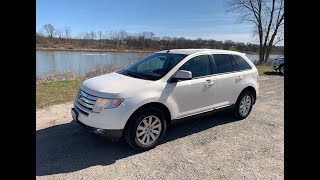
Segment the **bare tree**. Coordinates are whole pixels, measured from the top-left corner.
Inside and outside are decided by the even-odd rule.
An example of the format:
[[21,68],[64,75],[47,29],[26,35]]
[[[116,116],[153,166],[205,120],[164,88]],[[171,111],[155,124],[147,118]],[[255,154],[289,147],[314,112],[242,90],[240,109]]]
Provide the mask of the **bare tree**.
[[41,33],[43,32],[36,32],[36,43],[38,44],[42,43],[45,38],[43,34]]
[[110,31],[108,32],[109,36],[109,37],[114,46],[114,48],[117,48],[117,46],[119,39],[118,31]]
[[120,45],[126,44],[124,43],[128,43],[125,41],[128,36],[129,36],[127,32],[123,30],[122,29],[119,33],[119,39],[120,43],[119,41]]
[[94,39],[96,39],[96,33],[93,31],[92,31],[88,33],[90,40],[91,38],[92,46],[94,43]]
[[163,36],[161,39],[163,40],[161,40],[165,49],[170,49],[170,46],[172,38],[167,36]]
[[71,39],[71,28],[67,26],[65,27],[64,28],[64,34],[66,39],[69,40]]
[[104,35],[102,31],[98,31],[97,33],[100,43],[100,49],[102,45],[102,39]]
[[125,31],[121,30],[119,31],[109,31],[109,37],[112,42],[114,46],[114,48],[116,48],[122,44],[124,43],[124,41],[128,35],[129,34]]
[[61,42],[64,37],[64,35],[63,30],[57,29],[55,30],[56,38],[57,36],[60,41]]
[[225,40],[224,43],[224,49],[230,50],[229,49],[234,46],[235,46],[235,43],[231,40]]
[[86,46],[89,40],[90,40],[90,36],[89,33],[85,32],[80,32],[82,33],[78,33],[80,34],[78,35],[80,39],[81,39],[83,40],[78,43],[81,44],[85,46],[85,44]]
[[45,33],[46,33],[50,40],[53,38],[55,33],[55,29],[53,25],[49,24],[45,24],[44,26],[43,24],[43,29]]
[[152,32],[143,32],[141,36],[142,36],[145,43],[145,47],[148,48],[150,43],[150,42],[154,36],[154,33]]
[[89,36],[91,40],[97,39],[96,38],[96,33],[94,31],[90,31],[92,32],[89,32]]
[[274,45],[284,40],[283,37],[284,12],[284,5],[283,0],[228,0],[227,4],[229,7],[228,12],[235,12],[239,13],[239,22],[241,23],[245,21],[253,23],[255,28],[254,31],[255,34],[258,34],[259,38],[259,47],[260,45],[259,54],[259,63],[267,61],[270,53]]
[[[145,32],[134,34],[129,34],[123,30],[119,30],[107,32],[103,32],[99,31],[97,33],[93,31],[80,33],[75,36],[71,37],[71,30],[67,27],[62,28],[54,30],[54,34],[51,36],[53,40],[50,40],[50,36],[47,31],[43,28],[39,29],[36,35],[36,41],[37,47],[50,47],[54,46],[59,43],[59,47],[68,47],[68,43],[67,38],[70,42],[72,41],[75,48],[100,48],[104,45],[107,47],[122,48],[138,49],[139,48],[144,49],[148,48],[149,49],[156,50],[178,48],[223,48],[228,49],[232,48],[240,51],[251,52],[260,52],[260,46],[256,44],[236,42],[229,40],[224,41],[224,42],[211,39],[203,39],[199,38],[193,39],[189,39],[182,37],[155,37],[152,32]],[[274,44],[283,40],[283,26],[279,26],[278,33],[275,37],[273,43]],[[283,53],[283,46],[272,46],[272,53]],[[266,44],[265,54],[266,53],[265,59],[267,59],[270,51],[269,40]],[[272,34],[269,34],[270,38],[272,37]],[[105,43],[101,45],[101,42]],[[99,44],[99,39],[100,41],[100,47]]]

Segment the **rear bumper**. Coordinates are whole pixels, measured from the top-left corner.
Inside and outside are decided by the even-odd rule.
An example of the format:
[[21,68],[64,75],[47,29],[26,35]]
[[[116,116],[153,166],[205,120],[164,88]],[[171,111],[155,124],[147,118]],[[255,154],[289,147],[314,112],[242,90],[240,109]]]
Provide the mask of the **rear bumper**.
[[72,116],[73,120],[83,127],[86,130],[90,133],[91,133],[102,136],[106,137],[112,140],[113,141],[117,141],[121,138],[123,133],[123,129],[102,129],[89,126],[85,124],[80,121],[79,122],[78,116],[79,112],[77,112],[75,108],[72,108],[71,111]]

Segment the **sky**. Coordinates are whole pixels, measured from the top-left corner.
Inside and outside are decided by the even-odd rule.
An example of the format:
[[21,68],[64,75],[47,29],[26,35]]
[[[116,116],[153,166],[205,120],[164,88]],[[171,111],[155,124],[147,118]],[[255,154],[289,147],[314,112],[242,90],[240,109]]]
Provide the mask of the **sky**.
[[237,23],[236,19],[238,15],[226,12],[225,0],[132,0],[36,0],[36,30],[38,33],[44,24],[51,24],[56,28],[62,28],[66,26],[70,27],[72,32],[72,36],[76,37],[83,32],[95,31],[96,32],[100,30],[104,32],[114,30],[124,30],[130,33],[134,34],[146,31],[152,32],[158,37],[166,36],[173,37],[183,37],[193,39],[199,38],[219,40],[220,41],[231,40],[235,42],[253,43],[257,44],[257,40],[252,37],[253,25],[248,23]]

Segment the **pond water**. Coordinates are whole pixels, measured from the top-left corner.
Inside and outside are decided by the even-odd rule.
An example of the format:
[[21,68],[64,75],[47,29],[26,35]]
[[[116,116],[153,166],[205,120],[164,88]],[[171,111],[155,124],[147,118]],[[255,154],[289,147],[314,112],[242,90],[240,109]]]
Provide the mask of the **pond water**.
[[[71,72],[76,75],[83,75],[88,72],[96,68],[101,67],[111,66],[114,68],[124,67],[128,65],[134,61],[143,57],[140,53],[127,53],[105,52],[78,52],[56,51],[36,51],[36,76],[40,77],[44,77],[50,75],[56,75],[63,74],[67,72]],[[258,59],[258,54],[248,54],[247,56],[250,60],[255,61]],[[280,55],[271,55],[270,58],[272,59]]]

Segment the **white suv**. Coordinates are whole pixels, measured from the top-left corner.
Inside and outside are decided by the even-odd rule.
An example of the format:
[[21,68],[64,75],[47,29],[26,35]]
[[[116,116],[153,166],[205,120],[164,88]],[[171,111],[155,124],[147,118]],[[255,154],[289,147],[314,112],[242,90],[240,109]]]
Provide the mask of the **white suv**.
[[164,135],[167,127],[173,120],[178,120],[190,116],[214,110],[231,108],[235,117],[239,119],[243,119],[247,117],[250,112],[258,94],[258,71],[252,62],[242,53],[231,51],[207,49],[175,49],[160,51],[149,55],[118,72],[114,72],[89,79],[83,82],[74,101],[74,108],[72,108],[72,118],[90,132],[101,134],[117,140],[123,137],[134,148],[141,151],[148,150],[155,147],[160,142]]

